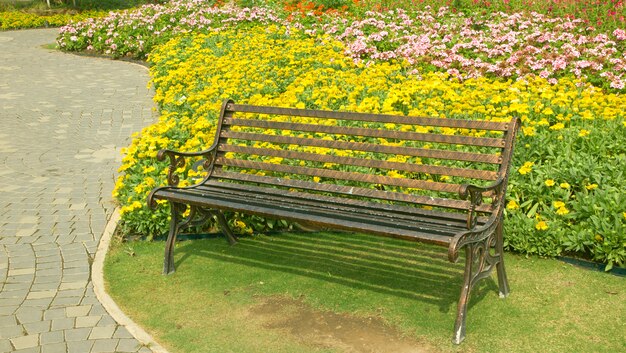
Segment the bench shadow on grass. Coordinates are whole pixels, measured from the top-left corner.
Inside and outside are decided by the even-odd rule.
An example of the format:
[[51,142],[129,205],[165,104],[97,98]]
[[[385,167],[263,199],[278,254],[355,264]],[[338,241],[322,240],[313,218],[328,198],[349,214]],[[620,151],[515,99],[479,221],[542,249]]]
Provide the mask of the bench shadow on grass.
[[[350,287],[356,289],[420,301],[429,305],[436,305],[442,313],[456,309],[462,283],[464,266],[464,257],[455,265],[448,261],[446,248],[368,235],[339,232],[317,232],[313,233],[283,233],[253,237],[243,237],[235,246],[228,246],[221,238],[210,241],[181,241],[176,250],[177,255],[176,267],[183,266],[188,258],[198,256],[220,261],[302,276]],[[488,294],[498,293],[493,277],[482,281],[473,289],[470,307],[483,299]]]

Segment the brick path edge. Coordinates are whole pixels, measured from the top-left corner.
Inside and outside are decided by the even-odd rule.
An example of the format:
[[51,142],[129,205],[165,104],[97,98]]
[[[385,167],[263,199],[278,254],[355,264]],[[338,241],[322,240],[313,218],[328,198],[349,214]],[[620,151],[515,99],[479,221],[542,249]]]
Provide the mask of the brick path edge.
[[111,240],[120,219],[119,207],[112,214],[101,238],[95,256],[91,273],[94,290],[97,298],[112,318],[127,329],[138,341],[156,353],[169,353],[164,347],[157,343],[155,339],[125,314],[108,294],[105,290],[103,272],[103,268],[106,255],[110,246]]

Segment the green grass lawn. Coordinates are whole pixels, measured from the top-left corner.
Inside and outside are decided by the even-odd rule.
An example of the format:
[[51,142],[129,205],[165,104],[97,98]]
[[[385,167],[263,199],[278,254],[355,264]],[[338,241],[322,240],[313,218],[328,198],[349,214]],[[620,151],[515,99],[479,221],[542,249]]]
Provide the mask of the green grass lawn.
[[177,272],[169,276],[161,276],[164,242],[134,242],[114,245],[106,260],[105,275],[109,292],[125,312],[155,336],[157,340],[173,352],[345,352],[345,346],[309,339],[284,324],[268,324],[267,315],[258,314],[269,300],[291,302],[290,309],[314,313],[337,313],[352,324],[374,319],[400,339],[409,341],[429,352],[618,352],[626,350],[626,278],[580,269],[555,260],[530,258],[507,254],[506,263],[511,289],[511,295],[503,300],[498,298],[495,277],[482,282],[473,292],[467,319],[467,339],[458,347],[451,343],[457,301],[461,285],[463,261],[451,265],[446,258],[446,249],[398,240],[357,234],[321,232],[308,234],[288,233],[270,236],[244,237],[236,246],[229,246],[222,237],[179,242],[176,251]]

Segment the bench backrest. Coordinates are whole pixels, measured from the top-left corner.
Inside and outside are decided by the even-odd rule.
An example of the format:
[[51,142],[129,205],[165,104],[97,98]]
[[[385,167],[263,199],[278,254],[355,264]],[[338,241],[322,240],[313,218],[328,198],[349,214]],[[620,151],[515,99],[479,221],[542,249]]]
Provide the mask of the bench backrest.
[[[215,161],[207,179],[300,191],[377,202],[416,205],[423,208],[439,208],[451,211],[468,210],[471,204],[458,196],[462,184],[487,185],[500,178],[506,178],[510,162],[517,119],[502,122],[439,118],[430,118],[283,108],[235,104],[231,101],[224,101],[217,128]],[[488,213],[493,211],[494,205],[487,200],[477,211]]]

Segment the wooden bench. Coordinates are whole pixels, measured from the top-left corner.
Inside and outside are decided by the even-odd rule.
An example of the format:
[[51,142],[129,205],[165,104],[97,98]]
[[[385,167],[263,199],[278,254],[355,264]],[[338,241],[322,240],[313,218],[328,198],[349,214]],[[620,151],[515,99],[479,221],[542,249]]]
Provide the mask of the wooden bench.
[[[158,160],[170,159],[168,186],[155,188],[147,200],[153,209],[157,199],[170,201],[171,223],[165,251],[164,275],[174,272],[173,252],[176,235],[184,228],[214,218],[232,245],[237,239],[229,227],[223,211],[233,211],[320,226],[418,241],[447,246],[449,260],[456,263],[461,249],[465,248],[465,272],[457,312],[453,341],[458,344],[464,339],[466,310],[471,288],[496,266],[500,297],[506,296],[509,292],[503,259],[503,212],[508,174],[518,122],[515,118],[504,122],[384,115],[241,105],[228,100],[223,103],[218,122],[215,141],[211,147],[201,152],[189,153],[160,150]],[[201,159],[207,176],[195,185],[180,188],[176,170],[185,166],[186,158]]]

